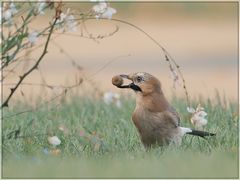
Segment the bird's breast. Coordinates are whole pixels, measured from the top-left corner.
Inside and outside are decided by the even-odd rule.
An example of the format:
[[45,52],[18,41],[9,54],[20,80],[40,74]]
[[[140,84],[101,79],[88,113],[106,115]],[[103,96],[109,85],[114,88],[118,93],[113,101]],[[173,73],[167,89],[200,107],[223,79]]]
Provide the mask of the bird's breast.
[[174,136],[177,132],[177,128],[173,125],[171,120],[170,119],[172,118],[167,111],[161,112],[157,112],[159,113],[149,111],[142,107],[137,106],[133,114],[132,119],[140,134],[142,142],[147,146],[155,143],[162,144],[169,143]]
[[139,107],[137,108],[136,108],[133,114],[132,119],[135,125],[138,129],[141,135],[142,134],[147,134],[147,135],[152,133],[155,127],[155,125],[154,121],[155,117],[154,113],[153,113],[149,111],[144,108]]

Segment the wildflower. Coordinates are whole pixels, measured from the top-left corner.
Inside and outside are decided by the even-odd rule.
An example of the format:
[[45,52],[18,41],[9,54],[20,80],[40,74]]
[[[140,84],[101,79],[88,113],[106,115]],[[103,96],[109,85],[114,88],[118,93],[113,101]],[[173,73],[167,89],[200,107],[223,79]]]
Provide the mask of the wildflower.
[[10,23],[11,23],[12,19],[12,16],[18,12],[14,3],[11,3],[3,13],[3,15],[4,19]]
[[115,14],[117,12],[116,9],[109,7],[107,7],[107,9],[101,16],[102,18],[106,18],[111,19],[113,14]]
[[75,19],[74,15],[68,14],[70,13],[70,9],[68,7],[66,14],[62,12],[60,15],[60,17],[57,21],[56,23],[58,27],[64,31],[76,31],[77,29],[77,21]]
[[191,107],[187,107],[187,111],[190,113],[195,113],[195,109]]
[[106,92],[103,97],[104,102],[107,104],[108,104],[112,103],[114,95],[114,93],[112,92]]
[[75,17],[72,15],[70,15],[66,17],[66,24],[68,31],[72,31],[72,32],[77,30],[77,22],[75,21]]
[[115,14],[117,12],[116,9],[115,9],[111,7],[108,7],[110,6],[106,4],[108,3],[103,2],[99,2],[98,4],[93,6],[93,8],[92,8],[95,13],[96,13],[95,16],[97,19],[100,18],[106,18],[111,19],[113,14]]
[[66,17],[66,14],[62,12],[61,13],[59,18],[56,22],[56,24],[58,24],[62,22],[63,22]]
[[33,45],[37,42],[38,38],[38,33],[37,32],[33,32],[29,34],[28,37],[28,41]]
[[10,7],[11,13],[13,15],[17,13],[18,12],[14,3],[11,3],[9,7]]
[[48,137],[48,140],[49,144],[53,145],[54,147],[60,145],[61,144],[61,140],[56,136],[51,136],[53,137]]
[[207,114],[204,110],[204,108],[199,105],[198,106],[196,109],[195,111],[195,109],[191,107],[187,107],[187,111],[192,114],[191,121],[192,124],[197,128],[202,129],[204,125],[205,126],[207,123],[207,119],[205,118],[207,115]]
[[46,5],[45,1],[39,0],[38,1],[37,6],[38,10],[37,8],[37,13],[42,15],[45,14],[44,11],[43,11],[46,6]]
[[121,107],[120,95],[116,93],[111,92],[107,92],[105,93],[104,94],[103,99],[106,104],[110,105],[111,104],[115,104],[118,108],[122,108]]
[[107,8],[107,3],[103,2],[99,3],[98,4],[93,6],[93,8],[92,8],[95,13],[97,14],[101,14],[105,12]]
[[12,16],[11,10],[9,9],[8,9],[3,12],[3,16],[6,21],[10,21]]

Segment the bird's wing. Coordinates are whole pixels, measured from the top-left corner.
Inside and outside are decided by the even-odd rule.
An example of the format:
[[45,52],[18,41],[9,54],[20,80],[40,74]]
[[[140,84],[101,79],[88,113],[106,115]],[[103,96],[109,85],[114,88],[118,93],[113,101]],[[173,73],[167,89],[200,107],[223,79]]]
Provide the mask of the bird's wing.
[[156,129],[163,129],[161,128],[166,129],[170,129],[179,127],[179,120],[178,116],[177,116],[171,112],[169,111],[165,111],[161,112],[155,113],[154,114],[151,119],[153,124],[153,127],[154,125]]
[[175,118],[174,118],[176,122],[177,126],[180,126],[180,123],[181,119],[177,111],[172,107],[170,107],[169,112],[170,110],[170,114],[171,112],[174,117],[175,115]]

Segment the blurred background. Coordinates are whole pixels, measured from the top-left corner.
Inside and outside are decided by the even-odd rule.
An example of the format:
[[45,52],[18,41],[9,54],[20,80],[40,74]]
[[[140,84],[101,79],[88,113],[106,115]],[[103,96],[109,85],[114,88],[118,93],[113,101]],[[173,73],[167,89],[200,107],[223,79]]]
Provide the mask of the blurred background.
[[[186,81],[186,85],[191,97],[196,97],[200,95],[211,98],[215,96],[216,91],[225,96],[230,100],[236,100],[238,96],[238,4],[233,2],[178,2],[140,2],[136,3],[124,2],[119,3],[111,2],[110,5],[118,11],[112,18],[120,19],[131,23],[139,27],[149,34],[165,48],[180,66]],[[119,29],[113,36],[96,41],[79,37],[80,31],[72,32],[67,32],[59,36],[55,35],[54,42],[51,41],[49,48],[48,53],[40,64],[41,76],[39,71],[35,71],[23,81],[28,82],[41,83],[44,77],[48,84],[61,85],[67,84],[75,81],[76,77],[76,70],[69,59],[72,59],[83,68],[84,75],[90,78],[96,86],[103,91],[121,91],[111,84],[111,77],[117,74],[145,71],[158,77],[162,82],[164,91],[170,98],[174,92],[177,96],[183,96],[183,92],[182,87],[172,88],[172,81],[168,65],[165,61],[161,49],[142,33],[130,26],[124,23],[108,20],[87,20],[86,27],[89,32],[94,35],[111,33],[118,25]],[[32,22],[30,29],[37,30],[47,26],[53,15],[47,12]],[[95,3],[84,3],[77,2],[73,3],[64,3],[64,9],[70,9],[77,13],[90,9]],[[21,86],[13,99],[18,99],[23,91],[25,96],[31,94],[31,96],[38,95],[41,88],[33,86]],[[42,51],[42,47],[27,55],[31,59],[37,59]],[[16,74],[8,77],[4,83],[16,83]],[[9,86],[3,86],[3,95],[6,96],[9,92]],[[20,75],[25,69],[19,67],[18,71]]]
[[[239,124],[238,97],[238,2],[138,2],[111,2],[110,6],[118,11],[110,20],[88,20],[74,32],[66,32],[62,33],[58,30],[54,31],[48,48],[48,52],[39,65],[38,70],[34,70],[21,84],[9,102],[9,108],[3,108],[2,134],[3,174],[6,178],[35,177],[44,178],[48,177],[103,178],[107,177],[122,178],[166,178],[234,178],[238,177]],[[146,153],[142,146],[136,130],[130,119],[134,106],[134,98],[128,98],[135,93],[124,89],[119,89],[112,85],[111,80],[114,75],[144,71],[156,76],[162,83],[164,92],[174,106],[181,115],[185,127],[193,127],[188,120],[192,117],[186,110],[186,103],[182,99],[184,92],[182,86],[173,87],[173,82],[168,64],[161,49],[143,33],[135,29],[132,25],[143,30],[150,35],[166,49],[180,66],[185,79],[189,95],[194,106],[199,102],[207,110],[209,122],[205,130],[217,134],[216,138],[210,138],[206,141],[189,137],[185,139],[183,145],[176,149],[174,145],[169,148],[154,148]],[[23,74],[33,66],[42,53],[48,33],[43,36],[39,37],[35,44],[17,55],[18,60],[8,65],[2,72],[3,84],[1,91],[4,99],[8,96],[12,87],[19,81],[19,76]],[[40,32],[49,25],[55,15],[55,9],[47,9],[42,15],[38,14],[28,27],[28,32]],[[70,3],[64,2],[63,13],[72,12],[76,18],[82,12],[87,12],[98,2],[80,2]],[[83,83],[66,94],[70,101],[65,101],[65,96],[58,96],[65,90],[71,89],[61,87],[75,85],[82,77]],[[105,95],[112,91],[119,93],[111,103],[106,103]],[[56,135],[63,142],[57,147],[49,142],[48,138]],[[13,17],[17,18],[20,26],[23,21],[20,12]],[[3,26],[3,33],[8,34],[9,27]],[[81,37],[86,34],[90,37],[106,37],[95,39]],[[123,106],[117,104],[120,98]],[[27,1],[27,7],[33,5]],[[47,85],[54,87],[50,89]]]

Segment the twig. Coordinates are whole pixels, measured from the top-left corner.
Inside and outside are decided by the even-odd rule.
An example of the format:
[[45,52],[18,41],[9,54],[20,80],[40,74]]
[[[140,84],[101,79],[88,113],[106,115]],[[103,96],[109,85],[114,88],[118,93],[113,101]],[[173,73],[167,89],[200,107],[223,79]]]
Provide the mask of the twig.
[[75,68],[79,71],[82,71],[83,69],[83,67],[79,65],[73,57],[67,52],[65,52],[67,51],[63,49],[62,46],[61,46],[57,43],[54,41],[51,42],[54,44],[58,49],[59,47],[60,52],[65,54],[71,62],[72,66],[77,67]]
[[7,116],[3,116],[2,119],[6,119],[12,117],[22,114],[29,112],[31,112],[35,111],[39,109],[43,106],[44,107],[46,107],[46,104],[50,104],[48,103],[52,102],[58,98],[64,96],[62,95],[66,95],[67,92],[72,89],[79,86],[81,83],[82,85],[83,80],[82,79],[78,82],[76,82],[78,83],[71,86],[65,87],[64,91],[61,93],[48,100],[34,108],[31,108],[27,110],[23,111]]
[[11,91],[9,95],[2,105],[1,104],[1,108],[6,107],[8,107],[8,103],[10,99],[21,83],[33,70],[37,69],[39,64],[45,55],[46,55],[47,51],[47,50],[51,36],[55,25],[58,19],[57,17],[56,17],[51,27],[49,34],[47,38],[46,44],[42,53],[42,54],[34,65],[25,73],[21,76],[19,76],[20,79],[19,80],[15,87],[10,89]]
[[[117,19],[111,19],[111,20],[123,23],[131,26],[138,30],[144,34],[150,39],[159,47],[161,48],[165,56],[165,57],[169,57],[168,60],[170,60],[171,60],[177,69],[178,72],[182,80],[183,84],[183,88],[185,92],[186,98],[186,100],[189,107],[190,105],[189,97],[188,93],[185,80],[182,72],[180,69],[180,67],[176,62],[171,56],[169,52],[157,41],[150,35],[142,29],[139,27],[133,24],[123,20]],[[171,63],[169,61],[167,62]]]
[[90,80],[91,79],[100,72],[104,69],[109,65],[115,61],[121,58],[123,58],[131,56],[131,54],[126,54],[128,55],[123,55],[116,57],[113,59],[112,59],[103,65],[104,66],[99,67],[99,69],[92,74],[91,74],[87,80]]
[[[90,80],[97,74],[104,69],[109,65],[120,58],[125,57],[127,57],[131,55],[129,54],[127,55],[125,55],[119,56],[115,58],[110,60],[106,63],[103,66],[99,67],[99,69],[89,76],[87,77],[89,78],[82,79],[74,85],[66,87],[62,86],[65,90],[61,93],[48,100],[34,108],[31,108],[27,110],[18,112],[14,114],[10,114],[12,115],[2,117],[2,119],[7,119],[18,115],[35,111],[39,109],[43,106],[44,107],[51,102],[52,102],[60,97],[61,97],[74,88],[78,87],[83,81],[87,81]],[[42,86],[45,84],[36,84],[24,83],[20,85],[37,85]],[[54,85],[48,85],[48,88],[54,88]]]
[[[181,78],[183,84],[183,88],[185,92],[186,98],[186,100],[189,107],[190,105],[189,96],[186,85],[186,81],[185,80],[182,72],[179,65],[176,62],[171,56],[169,52],[157,41],[150,35],[142,29],[139,27],[131,23],[124,20],[118,19],[116,19],[112,18],[111,21],[122,22],[120,23],[126,24],[136,29],[141,32],[145,35],[159,47],[160,47],[164,54],[166,59],[166,61],[168,61],[168,63],[172,62],[175,67],[177,68],[177,72],[178,72]],[[85,19],[87,20],[96,20],[96,18],[90,18],[92,17]],[[104,18],[98,18],[101,20],[108,20],[110,19]],[[77,20],[82,20],[80,19],[74,19]],[[168,57],[168,60],[167,59],[166,57]]]

